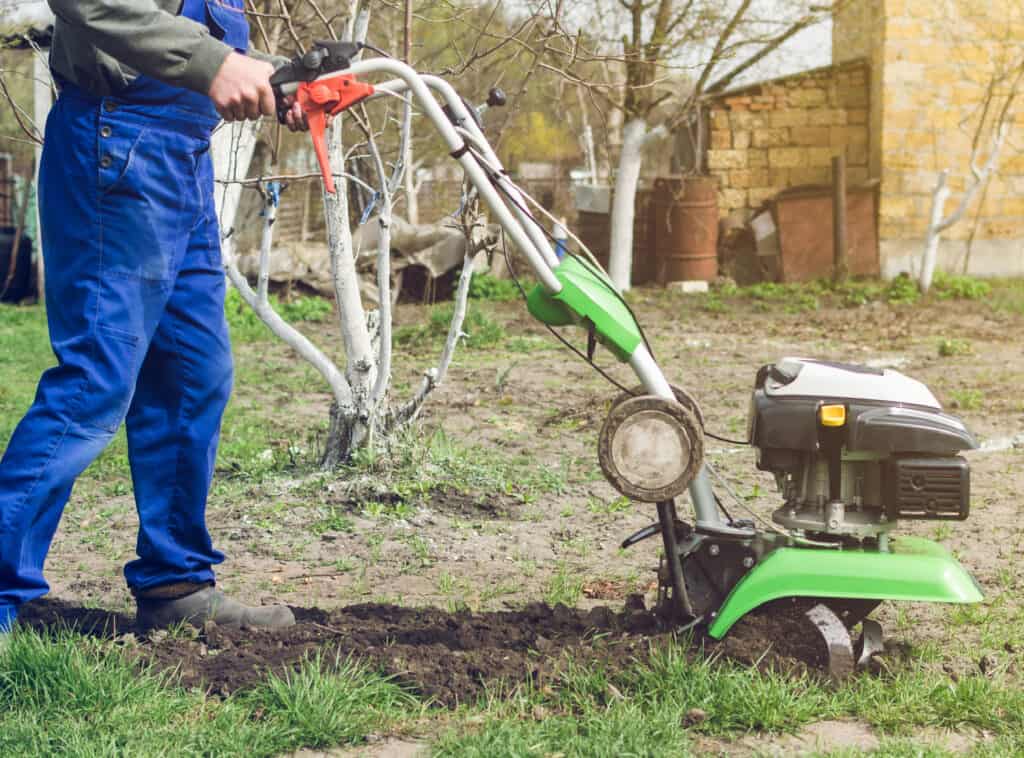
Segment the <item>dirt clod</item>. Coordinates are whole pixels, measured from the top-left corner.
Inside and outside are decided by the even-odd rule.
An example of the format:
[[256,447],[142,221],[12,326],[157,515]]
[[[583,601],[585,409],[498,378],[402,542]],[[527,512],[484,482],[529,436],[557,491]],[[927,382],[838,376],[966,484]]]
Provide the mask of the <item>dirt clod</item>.
[[688,710],[683,719],[683,726],[687,727],[691,727],[704,722],[707,718],[707,712],[700,708],[695,707]]

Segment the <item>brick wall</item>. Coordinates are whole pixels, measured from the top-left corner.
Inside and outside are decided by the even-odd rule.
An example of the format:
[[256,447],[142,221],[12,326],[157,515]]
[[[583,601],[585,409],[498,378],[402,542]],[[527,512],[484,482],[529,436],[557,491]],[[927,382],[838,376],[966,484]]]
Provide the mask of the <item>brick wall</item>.
[[756,210],[766,200],[786,188],[809,184],[828,184],[831,180],[831,163],[833,156],[845,151],[851,183],[863,182],[869,178],[869,83],[870,69],[866,61],[856,60],[841,64],[755,85],[723,95],[711,104],[707,168],[719,181],[720,191],[719,204],[723,216],[738,210]]
[[[939,172],[948,167],[953,194],[947,210],[953,209],[970,174],[970,155],[992,69],[1006,56],[1018,55],[1024,44],[1024,4],[1017,0],[951,0],[947,4],[924,0],[855,0],[836,20],[833,29],[833,58],[839,62],[853,55],[867,57],[872,69],[871,136],[870,146],[872,173],[880,176],[879,225],[883,271],[890,275],[915,269],[928,221],[932,192]],[[971,242],[970,267],[977,274],[1024,274],[1024,112],[1019,112],[1002,153],[999,172],[969,210],[966,219],[946,232],[939,263],[947,268],[960,270]],[[1000,108],[1004,93],[997,93],[993,110]]]

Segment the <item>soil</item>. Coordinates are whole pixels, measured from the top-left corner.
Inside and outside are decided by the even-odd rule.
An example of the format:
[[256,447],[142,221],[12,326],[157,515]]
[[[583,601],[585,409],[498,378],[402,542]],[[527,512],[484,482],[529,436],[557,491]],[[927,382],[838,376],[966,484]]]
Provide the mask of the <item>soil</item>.
[[131,616],[85,608],[58,600],[40,600],[24,607],[19,621],[44,633],[68,627],[123,647],[141,665],[172,672],[182,686],[224,696],[264,681],[270,671],[282,677],[305,661],[318,657],[324,666],[353,657],[394,678],[411,691],[442,707],[475,701],[496,689],[527,685],[538,689],[554,684],[569,664],[602,666],[612,672],[645,660],[666,645],[686,645],[687,652],[712,651],[745,664],[802,673],[819,671],[824,662],[824,648],[816,642],[798,613],[779,608],[771,615],[753,615],[744,620],[722,643],[698,636],[679,636],[654,613],[644,608],[641,596],[633,596],[621,611],[598,605],[588,611],[536,603],[517,610],[478,613],[377,604],[360,604],[332,610],[294,608],[298,624],[290,629],[271,631],[223,627],[210,623],[193,635],[158,632],[136,639]]
[[[659,547],[653,539],[622,552],[621,539],[655,520],[652,506],[612,507],[618,496],[601,477],[594,452],[597,432],[616,390],[555,344],[518,303],[479,305],[529,352],[498,346],[485,350],[459,349],[446,383],[429,399],[422,424],[473,450],[493,451],[495,459],[525,458],[563,480],[559,488],[524,496],[436,489],[403,518],[372,515],[340,482],[308,466],[251,483],[239,474],[218,475],[207,512],[214,543],[230,557],[217,571],[220,587],[245,601],[324,609],[299,612],[304,623],[285,637],[217,632],[209,639],[139,642],[139,657],[169,667],[183,661],[187,680],[226,691],[252,681],[257,661],[285,668],[317,649],[355,651],[444,703],[476,696],[484,682],[552,676],[554,659],[564,652],[613,663],[670,637],[665,631],[632,629],[621,617],[627,595],[642,592],[650,605]],[[983,444],[1024,434],[1022,315],[982,301],[928,302],[911,307],[880,304],[791,312],[789,303],[730,302],[724,312],[706,312],[703,299],[640,289],[630,299],[670,380],[697,395],[709,430],[726,437],[743,437],[754,374],[760,366],[789,354],[893,367],[927,384],[950,412],[960,416]],[[991,599],[981,612],[941,605],[885,603],[872,615],[883,623],[890,648],[932,646],[936,666],[954,675],[989,665],[1011,677],[1024,670],[1024,638],[1018,634],[1024,566],[1018,559],[1024,546],[1024,448],[1003,445],[971,454],[972,516],[964,523],[901,522],[900,532],[936,539],[957,555]],[[46,565],[53,593],[95,630],[116,622],[118,634],[129,627],[131,615],[85,611],[83,607],[132,608],[120,571],[135,556],[136,520],[127,463],[108,460],[99,474],[78,484]],[[273,341],[238,345],[239,376],[232,407],[265,409],[266,454],[305,444],[327,417],[329,395],[285,347]],[[706,457],[748,508],[767,518],[780,501],[772,476],[757,470],[751,450],[708,441]],[[737,660],[821,666],[813,651],[780,650],[791,634],[746,620],[719,647]],[[426,348],[397,356],[395,397],[406,398],[438,351]],[[307,325],[311,337],[334,356],[340,351],[336,325]],[[613,643],[587,632],[594,607],[609,609]],[[396,326],[424,323],[428,315],[422,307],[399,306]],[[559,596],[576,609],[529,614],[534,602]],[[636,383],[627,370],[599,351],[599,362],[625,384]],[[940,356],[938,345],[950,339],[967,346],[963,354]],[[573,598],[558,590],[566,576],[582,585]],[[337,513],[347,528],[311,529]],[[729,497],[724,498],[736,517],[745,516]],[[294,376],[311,376],[297,392]],[[387,502],[387,492],[366,499]],[[466,606],[473,613],[441,611]]]

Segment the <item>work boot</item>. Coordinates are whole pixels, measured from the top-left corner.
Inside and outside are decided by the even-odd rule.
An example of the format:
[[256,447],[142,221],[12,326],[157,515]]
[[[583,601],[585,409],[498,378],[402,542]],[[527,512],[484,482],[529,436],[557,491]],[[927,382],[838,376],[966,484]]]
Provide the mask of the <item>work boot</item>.
[[136,625],[143,633],[158,628],[168,628],[184,622],[200,628],[209,620],[219,625],[236,627],[245,626],[275,629],[292,626],[295,622],[293,613],[287,606],[247,606],[227,596],[209,583],[198,584],[185,582],[172,584],[136,592],[137,614]]

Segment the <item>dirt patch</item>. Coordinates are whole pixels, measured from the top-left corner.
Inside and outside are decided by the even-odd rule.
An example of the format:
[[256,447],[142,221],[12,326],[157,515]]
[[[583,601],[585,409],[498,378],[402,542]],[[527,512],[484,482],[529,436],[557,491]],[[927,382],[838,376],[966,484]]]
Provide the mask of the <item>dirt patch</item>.
[[516,498],[498,493],[474,496],[461,493],[455,490],[445,490],[432,493],[428,504],[429,510],[446,515],[475,518],[506,519],[516,518],[518,513],[522,508],[522,502]]
[[[536,603],[517,610],[481,613],[365,603],[334,610],[295,608],[298,625],[285,631],[234,630],[211,624],[193,636],[170,636],[160,633],[139,641],[130,632],[132,619],[122,614],[87,609],[54,599],[28,604],[20,615],[20,622],[44,632],[66,626],[125,646],[143,664],[152,664],[159,670],[175,670],[183,685],[223,695],[258,684],[270,672],[284,674],[317,654],[326,666],[350,656],[366,661],[376,669],[394,677],[412,691],[445,707],[476,700],[490,689],[528,684],[540,688],[553,685],[570,664],[603,665],[613,672],[648,659],[652,652],[666,645],[684,643],[672,628],[644,606],[639,596],[631,596],[621,612],[602,606],[587,611]],[[723,644],[697,636],[689,641],[694,654],[705,648],[746,664],[803,673],[821,666],[823,650],[803,638],[796,618],[749,616]]]

